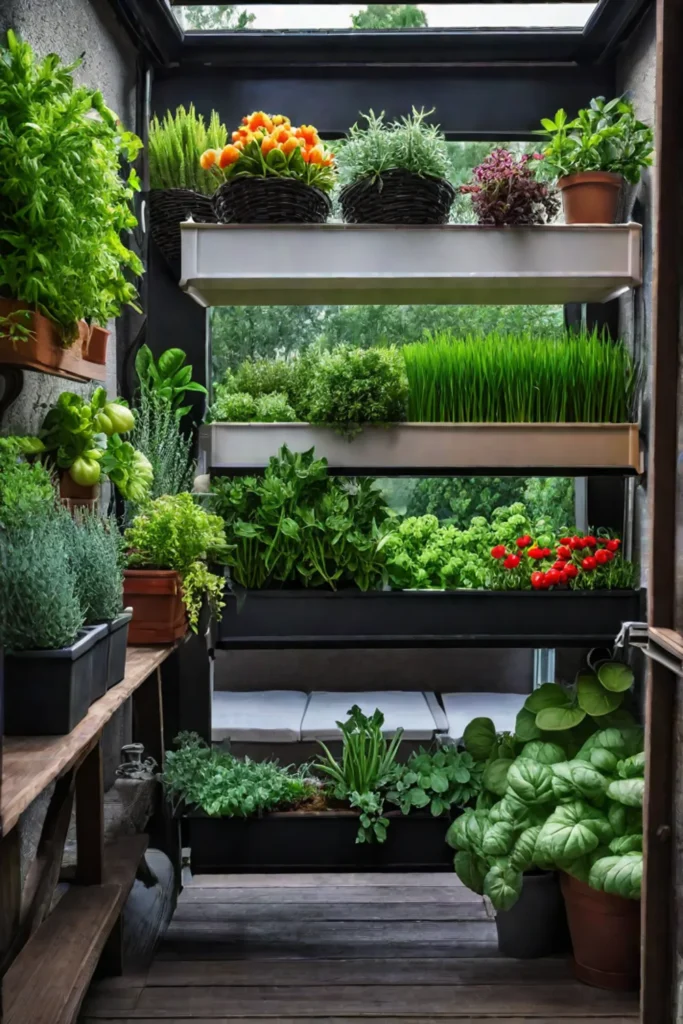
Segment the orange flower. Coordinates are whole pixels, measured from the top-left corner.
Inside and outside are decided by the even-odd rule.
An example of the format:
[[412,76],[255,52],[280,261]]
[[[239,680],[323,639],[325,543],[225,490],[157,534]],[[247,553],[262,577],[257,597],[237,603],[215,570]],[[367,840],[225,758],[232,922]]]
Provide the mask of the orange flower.
[[270,118],[263,111],[259,111],[252,114],[248,121],[248,125],[251,130],[254,131],[259,128],[265,128],[268,133],[272,132],[273,124]]
[[203,170],[208,170],[215,165],[219,157],[219,153],[213,149],[208,149],[200,156],[200,165]]
[[319,165],[323,165],[324,155],[323,147],[321,145],[317,145],[309,149],[308,154],[308,162],[312,164]]
[[311,125],[303,125],[299,127],[297,134],[299,137],[304,139],[308,146],[316,146],[320,141],[315,127]]
[[299,148],[301,144],[301,140],[299,140],[290,135],[288,139],[282,144],[282,150],[285,155],[289,155],[295,150]]
[[278,143],[282,144],[288,141],[291,137],[291,132],[288,126],[283,125],[274,129],[271,137]]
[[234,145],[226,145],[223,149],[220,155],[219,162],[221,169],[224,169],[237,161],[240,157],[240,150]]
[[274,126],[287,125],[288,127],[291,123],[290,119],[283,115],[279,114],[272,117],[272,122]]
[[246,116],[242,118],[242,124],[244,125],[248,125],[250,120],[250,116]]
[[244,142],[241,140],[239,140],[234,143],[234,148],[238,150],[241,154],[244,148]]
[[327,152],[323,161],[323,166],[330,167],[334,165],[335,160],[334,156],[331,152]]
[[265,137],[261,143],[261,151],[264,156],[267,156],[273,149],[277,148],[277,144],[275,140],[271,137]]

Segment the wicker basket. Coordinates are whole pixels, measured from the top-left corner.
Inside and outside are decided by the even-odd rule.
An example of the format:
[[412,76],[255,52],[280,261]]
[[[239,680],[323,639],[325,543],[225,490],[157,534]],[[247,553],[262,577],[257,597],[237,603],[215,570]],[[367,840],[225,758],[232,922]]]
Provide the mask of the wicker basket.
[[261,178],[244,176],[225,183],[220,186],[214,196],[214,208],[218,221],[222,223],[263,224],[324,223],[331,212],[332,206],[329,197],[319,189],[294,178],[276,177]]
[[402,170],[397,169],[384,172],[375,178],[368,177],[343,188],[339,197],[344,220],[348,223],[401,224],[429,225],[446,223],[456,193],[452,185],[446,180],[429,176],[423,176]]
[[189,189],[177,188],[175,189],[152,189],[149,194],[150,216],[150,225],[152,237],[174,274],[179,271],[181,258],[181,238],[180,223],[187,220],[191,217],[194,221],[202,223],[215,223],[216,219],[211,198]]

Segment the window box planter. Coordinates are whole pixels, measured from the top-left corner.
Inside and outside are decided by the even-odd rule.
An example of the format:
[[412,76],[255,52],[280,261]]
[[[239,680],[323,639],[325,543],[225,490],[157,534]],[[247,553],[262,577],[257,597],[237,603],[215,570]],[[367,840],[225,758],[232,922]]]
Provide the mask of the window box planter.
[[109,623],[101,623],[99,627],[105,626],[92,649],[92,667],[90,700],[91,704],[105,695],[107,689],[109,649]]
[[182,598],[180,578],[177,572],[168,570],[129,569],[124,572],[124,602],[132,607],[132,619],[129,626],[128,643],[132,645],[171,644],[184,635],[187,630],[187,617]]
[[310,870],[333,871],[452,871],[453,853],[444,840],[449,822],[445,817],[435,818],[423,813],[406,816],[397,811],[389,811],[390,824],[384,844],[357,844],[358,816],[350,809],[318,812],[291,811],[271,813],[250,819],[206,817],[200,813],[192,813],[185,820],[188,844],[191,848],[191,869],[193,873],[298,872]]
[[324,591],[295,589],[228,592],[219,629],[218,647],[232,649],[433,647],[490,646],[526,648],[611,646],[623,622],[642,620],[640,592],[608,590],[558,591],[553,592],[464,590],[458,591]]
[[106,690],[122,681],[125,675],[126,656],[130,623],[133,615],[132,609],[125,609],[121,614],[106,623],[108,630],[106,641]]
[[305,451],[314,446],[317,458],[327,458],[330,472],[348,475],[449,475],[463,471],[471,475],[512,473],[522,475],[540,470],[545,475],[632,474],[642,472],[638,424],[618,424],[406,423],[387,426],[367,426],[350,442],[329,426],[316,426],[304,423],[222,423],[204,425],[200,431],[200,472],[253,473],[264,469],[284,443],[293,451]]
[[98,671],[102,671],[101,642],[107,635],[107,625],[84,627],[72,646],[53,651],[27,651],[5,655],[5,735],[63,735],[69,733],[86,715],[92,699],[93,681]]
[[[31,311],[29,320],[23,321],[33,334],[28,340],[14,343],[0,331],[0,365],[10,365],[38,371],[72,380],[88,382],[92,380],[102,381],[106,380],[106,368],[104,364],[92,360],[85,355],[90,335],[90,327],[83,320],[79,324],[79,338],[69,347],[64,346],[53,321],[39,313]],[[29,308],[26,304],[13,300],[0,298],[0,316],[6,316],[16,311]]]
[[359,224],[281,225],[182,224],[182,287],[202,306],[224,305],[339,304],[555,304],[608,301],[642,283],[641,227],[635,224],[601,225],[552,225],[501,228],[475,225],[408,226]]

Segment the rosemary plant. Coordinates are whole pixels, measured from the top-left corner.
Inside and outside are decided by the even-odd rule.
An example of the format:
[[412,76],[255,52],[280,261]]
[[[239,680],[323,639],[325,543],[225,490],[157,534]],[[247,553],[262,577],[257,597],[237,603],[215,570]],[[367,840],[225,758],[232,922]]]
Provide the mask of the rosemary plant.
[[227,128],[221,122],[217,113],[213,110],[208,127],[202,115],[198,115],[192,103],[187,111],[180,105],[173,116],[169,110],[161,121],[155,116],[150,123],[149,140],[149,156],[150,188],[157,189],[186,188],[211,196],[216,188],[216,180],[209,172],[202,169],[200,163],[201,154],[208,149],[222,149],[227,143]]

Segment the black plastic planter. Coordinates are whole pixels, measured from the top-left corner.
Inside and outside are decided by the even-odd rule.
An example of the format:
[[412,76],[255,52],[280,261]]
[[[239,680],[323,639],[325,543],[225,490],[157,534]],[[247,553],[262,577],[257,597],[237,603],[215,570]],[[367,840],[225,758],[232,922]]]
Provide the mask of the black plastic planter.
[[122,681],[125,675],[125,671],[129,625],[132,618],[132,610],[128,609],[108,623],[109,632],[107,639],[107,665],[106,688],[108,689]]
[[335,592],[300,589],[227,592],[217,646],[224,648],[262,649],[266,648],[423,647],[475,646],[532,648],[611,646],[623,622],[642,619],[640,592],[615,590],[534,592],[530,591],[369,591],[346,590]]
[[497,911],[496,918],[499,951],[503,956],[524,959],[532,959],[569,951],[570,942],[565,908],[557,876],[554,872],[525,873],[520,899],[509,911]]
[[28,651],[5,655],[5,735],[63,735],[71,731],[85,716],[90,705],[98,659],[96,651],[104,646],[100,642],[107,634],[107,624],[84,627],[75,643],[68,647],[53,651]]
[[191,871],[195,874],[261,872],[346,871],[453,871],[453,854],[444,840],[449,822],[446,818],[434,818],[427,814],[404,815],[391,813],[386,842],[379,844],[357,844],[358,818],[352,811],[296,812],[275,812],[256,818],[213,818],[191,813],[185,820],[187,842],[191,849]]
[[105,629],[103,633],[93,646],[91,655],[92,659],[91,686],[90,700],[91,704],[103,697],[107,689],[109,649],[110,644],[109,629],[109,623],[104,623]]

